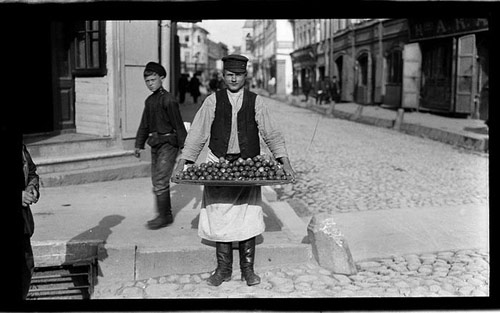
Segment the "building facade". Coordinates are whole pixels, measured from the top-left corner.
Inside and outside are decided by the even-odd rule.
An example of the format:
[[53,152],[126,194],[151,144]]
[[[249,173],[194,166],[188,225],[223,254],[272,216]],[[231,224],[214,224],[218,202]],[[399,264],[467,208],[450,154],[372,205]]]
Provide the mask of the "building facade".
[[39,52],[34,57],[34,62],[45,65],[38,70],[40,77],[52,77],[47,80],[41,81],[36,104],[25,113],[30,126],[23,129],[24,135],[44,134],[51,136],[63,133],[72,133],[88,135],[92,138],[107,138],[110,142],[110,146],[126,149],[132,149],[145,100],[149,93],[144,83],[143,70],[149,61],[159,62],[166,68],[167,76],[164,82],[164,87],[171,92],[175,89],[176,74],[178,65],[175,61],[176,49],[175,38],[176,22],[167,20],[113,21],[83,21],[48,21],[32,32],[38,39]]
[[228,49],[227,45],[221,42],[217,43],[208,39],[208,59],[207,70],[211,73],[217,72],[221,72],[223,67],[222,66],[222,58],[228,55]]
[[242,28],[241,41],[240,53],[248,58],[249,62],[247,64],[248,84],[256,85],[256,81],[254,73],[253,64],[252,60],[254,59],[253,52],[253,40],[254,36],[253,21],[251,20],[246,20]]
[[477,18],[465,19],[329,19],[293,20],[295,42],[292,54],[294,73],[301,87],[306,78],[314,87],[325,77],[337,76],[340,86],[341,101],[351,101],[362,104],[382,104],[387,106],[468,115],[476,118],[487,119],[488,113],[488,96],[489,56],[487,44],[488,40],[488,20]]
[[177,34],[179,37],[181,72],[190,74],[190,76],[199,71],[204,72],[208,70],[209,54],[209,44],[207,36],[209,32],[194,23],[177,23]]
[[290,54],[293,50],[293,45],[294,39],[292,25],[289,20],[253,20],[252,62],[253,74],[256,80],[256,85],[267,90],[271,93],[284,94],[291,94],[293,77],[292,62]]
[[420,67],[419,108],[437,112],[451,113],[470,116],[474,118],[488,120],[489,92],[489,49],[488,18],[451,18],[447,19],[409,19],[409,49],[408,57],[413,59],[415,63]]
[[403,20],[373,19],[318,19],[316,20],[294,20],[294,29],[296,40],[295,49],[292,55],[294,62],[294,74],[297,78],[301,87],[306,78],[312,84],[313,88],[326,77],[331,78],[335,76],[339,82],[341,101],[354,101],[365,104],[384,102],[384,96],[388,97],[388,101],[392,103],[400,91],[402,67],[400,67],[402,59],[398,51],[402,50],[404,43],[407,39],[407,32]]

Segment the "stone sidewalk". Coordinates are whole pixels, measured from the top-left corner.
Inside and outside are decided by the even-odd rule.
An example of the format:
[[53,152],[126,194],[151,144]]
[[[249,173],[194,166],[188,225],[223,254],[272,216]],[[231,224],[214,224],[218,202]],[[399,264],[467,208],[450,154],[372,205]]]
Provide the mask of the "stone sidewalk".
[[[488,152],[488,145],[489,141],[488,128],[484,121],[476,119],[452,117],[448,117],[424,112],[399,110],[378,106],[362,105],[350,102],[345,104],[345,102],[334,104],[315,104],[315,99],[311,97],[306,103],[303,96],[287,95],[270,95],[271,98],[282,101],[294,106],[305,108],[318,112],[326,116],[345,119],[361,123],[392,129],[408,134],[427,138],[460,147],[480,152]],[[254,90],[263,95],[268,95],[267,92],[260,90]]]

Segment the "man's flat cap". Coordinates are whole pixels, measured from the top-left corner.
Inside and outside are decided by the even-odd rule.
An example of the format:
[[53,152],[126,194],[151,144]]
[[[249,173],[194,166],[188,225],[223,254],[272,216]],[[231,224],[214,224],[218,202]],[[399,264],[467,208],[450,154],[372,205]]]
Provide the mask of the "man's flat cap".
[[148,62],[146,66],[144,71],[151,71],[156,73],[160,76],[166,77],[166,71],[164,67],[160,64],[155,62]]
[[244,56],[235,54],[231,54],[222,58],[222,60],[224,63],[224,69],[235,73],[242,73],[246,72],[246,69],[248,60],[249,59]]

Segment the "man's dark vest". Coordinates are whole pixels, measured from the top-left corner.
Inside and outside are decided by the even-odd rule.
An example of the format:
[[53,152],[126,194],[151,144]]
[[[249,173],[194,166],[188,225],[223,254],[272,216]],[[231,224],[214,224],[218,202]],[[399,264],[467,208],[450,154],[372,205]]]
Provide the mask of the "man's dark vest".
[[[255,118],[255,104],[256,94],[247,90],[243,90],[243,100],[241,109],[237,112],[237,122],[238,138],[241,156],[243,158],[252,158],[260,153],[260,145],[258,127]],[[211,129],[211,136],[209,144],[210,150],[218,157],[225,156],[227,152],[230,136],[232,120],[232,107],[227,94],[227,88],[216,92],[216,100],[215,117]]]

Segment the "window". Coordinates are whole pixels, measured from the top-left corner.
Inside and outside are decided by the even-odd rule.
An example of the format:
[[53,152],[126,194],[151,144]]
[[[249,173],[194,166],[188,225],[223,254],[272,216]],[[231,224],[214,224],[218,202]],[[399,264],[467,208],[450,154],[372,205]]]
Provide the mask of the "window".
[[197,42],[200,43],[201,43],[201,38],[198,34],[197,38]]
[[76,32],[74,42],[74,74],[77,76],[102,76],[106,75],[105,40],[105,21],[82,21],[76,23]]
[[189,35],[186,35],[184,38],[185,43],[186,42],[189,42]]

